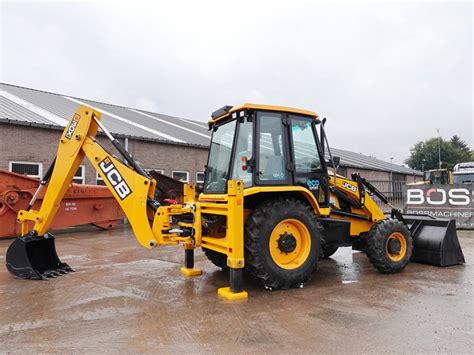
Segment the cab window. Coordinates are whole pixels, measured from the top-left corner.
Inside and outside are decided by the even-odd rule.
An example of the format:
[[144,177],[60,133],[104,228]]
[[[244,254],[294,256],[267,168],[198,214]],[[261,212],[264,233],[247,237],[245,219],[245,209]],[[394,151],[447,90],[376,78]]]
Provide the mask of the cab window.
[[285,167],[285,163],[283,127],[280,114],[261,112],[258,119],[258,137],[259,141],[258,145],[259,153],[257,171],[258,180],[261,182],[282,182],[287,180],[287,173]]
[[236,121],[235,120],[216,127],[213,133],[208,160],[204,186],[204,193],[224,193],[227,187],[228,171],[229,171],[234,134],[236,125]]
[[245,188],[252,185],[252,177],[253,173],[251,169],[245,164],[252,159],[253,155],[252,149],[253,135],[252,129],[253,125],[252,121],[246,120],[238,125],[238,134],[233,167],[232,170],[232,180],[243,180]]
[[293,148],[295,167],[296,173],[309,173],[321,170],[321,162],[319,156],[311,121],[307,119],[296,118],[292,118],[291,123],[291,130],[293,138]]

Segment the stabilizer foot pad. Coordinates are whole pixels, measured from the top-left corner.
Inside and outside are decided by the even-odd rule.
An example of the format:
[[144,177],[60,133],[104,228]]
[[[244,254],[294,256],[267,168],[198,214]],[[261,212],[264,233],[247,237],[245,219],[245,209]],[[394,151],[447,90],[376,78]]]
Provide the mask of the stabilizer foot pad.
[[223,287],[218,289],[218,296],[224,298],[224,299],[233,300],[247,299],[249,294],[245,291],[238,292],[236,293],[231,291],[230,287]]
[[187,276],[189,277],[194,276],[198,276],[202,275],[202,270],[200,269],[195,268],[191,268],[181,267],[180,271],[183,276]]

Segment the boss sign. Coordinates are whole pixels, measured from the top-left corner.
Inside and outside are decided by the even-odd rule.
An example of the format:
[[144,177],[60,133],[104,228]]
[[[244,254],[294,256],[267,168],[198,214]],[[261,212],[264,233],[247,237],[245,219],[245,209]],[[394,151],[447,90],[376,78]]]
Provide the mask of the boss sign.
[[474,184],[464,184],[446,185],[436,184],[438,185],[414,186],[407,186],[406,195],[405,213],[427,215],[438,218],[455,219],[458,228],[463,228],[474,229]]
[[407,190],[407,204],[412,205],[421,205],[425,204],[437,206],[438,205],[444,205],[447,203],[454,206],[468,206],[471,202],[471,197],[472,191],[466,188],[452,188],[447,191],[441,188],[432,188],[425,191],[422,189],[413,189],[411,188]]

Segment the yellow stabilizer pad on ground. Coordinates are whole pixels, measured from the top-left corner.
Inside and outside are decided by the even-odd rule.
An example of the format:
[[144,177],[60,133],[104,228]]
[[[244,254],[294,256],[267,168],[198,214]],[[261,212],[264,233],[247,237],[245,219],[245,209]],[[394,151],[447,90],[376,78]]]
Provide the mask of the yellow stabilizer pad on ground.
[[219,296],[225,299],[232,300],[248,299],[248,294],[246,291],[242,291],[237,293],[231,291],[230,287],[223,287],[218,289],[218,296]]
[[180,271],[183,276],[198,276],[202,275],[202,270],[200,269],[195,268],[191,268],[181,267]]

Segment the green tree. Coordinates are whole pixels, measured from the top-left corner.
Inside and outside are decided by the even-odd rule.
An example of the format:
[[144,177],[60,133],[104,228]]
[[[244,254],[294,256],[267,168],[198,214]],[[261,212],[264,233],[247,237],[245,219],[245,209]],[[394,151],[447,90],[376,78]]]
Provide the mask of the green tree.
[[453,146],[455,148],[459,151],[460,157],[459,155],[460,162],[469,160],[470,158],[470,149],[467,143],[458,136],[454,135],[451,139],[450,142]]
[[441,138],[432,138],[425,141],[416,143],[410,150],[410,157],[404,161],[405,163],[412,168],[418,170],[427,170],[439,168],[439,163],[438,150],[440,147],[441,155],[441,167],[444,168],[452,169],[455,164],[462,162],[471,160],[470,148],[459,136],[455,135],[449,141]]

